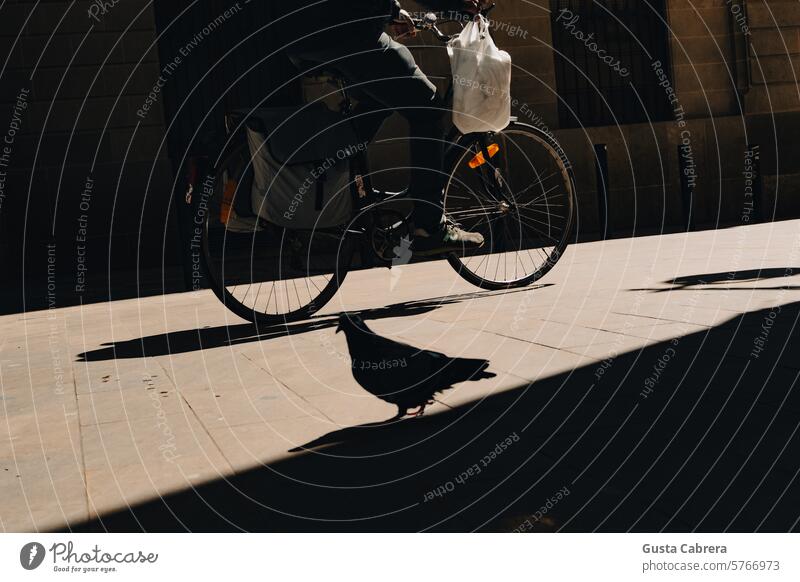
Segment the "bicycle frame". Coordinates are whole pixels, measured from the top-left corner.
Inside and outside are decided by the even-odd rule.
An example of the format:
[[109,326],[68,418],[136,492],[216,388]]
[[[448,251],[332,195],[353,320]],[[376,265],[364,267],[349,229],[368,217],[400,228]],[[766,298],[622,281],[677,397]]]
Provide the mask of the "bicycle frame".
[[[353,194],[354,206],[362,217],[366,217],[381,205],[408,198],[408,189],[398,192],[385,191],[373,187],[371,181],[371,172],[369,162],[369,145],[366,150],[353,157],[353,164],[361,173],[355,174],[356,186]],[[464,140],[471,145],[489,161],[492,157],[488,151],[489,143],[492,133],[462,135],[454,125],[444,137],[447,143],[451,143],[450,149],[464,147]],[[497,171],[489,172],[490,163],[480,165],[481,181],[486,194],[493,199],[508,203],[510,202],[505,186],[505,182]],[[343,115],[348,116],[352,114],[352,102],[347,91],[347,84],[341,79],[337,79],[344,99],[341,108]],[[445,95],[445,103],[451,103],[454,85],[451,80]],[[365,229],[354,229],[350,227],[347,232],[364,233]],[[450,158],[448,150],[445,155],[445,159]],[[357,220],[355,224],[359,224],[363,220]],[[365,197],[369,202],[364,203]],[[517,120],[512,117],[512,122]],[[363,181],[360,185],[359,180]]]
[[[512,125],[505,131],[463,135],[453,126],[444,137],[450,144],[445,154],[443,171],[450,173],[443,207],[452,213],[448,220],[472,220],[474,212],[489,208],[495,218],[486,221],[489,237],[498,241],[475,255],[477,268],[468,262],[474,256],[449,253],[445,258],[461,277],[480,288],[501,290],[524,286],[540,279],[554,266],[567,246],[573,218],[574,199],[574,181],[569,165],[563,165],[566,156],[552,136],[512,118]],[[202,239],[203,263],[215,294],[234,313],[255,323],[275,324],[308,317],[314,314],[334,296],[349,271],[357,267],[353,262],[357,248],[361,247],[359,268],[391,267],[397,264],[396,245],[413,240],[412,224],[406,213],[411,200],[408,189],[398,192],[382,190],[373,187],[369,165],[370,143],[350,157],[353,210],[349,225],[320,229],[270,229],[266,221],[259,221],[260,228],[245,232],[233,230],[234,237],[259,235],[265,243],[274,244],[273,235],[280,235],[280,252],[259,256],[258,261],[278,259],[276,276],[264,280],[273,284],[266,305],[255,310],[263,276],[270,275],[268,263],[263,270],[255,269],[254,237],[242,256],[234,258],[231,278],[227,276],[225,244],[228,234],[226,230],[220,255],[218,242],[211,236],[216,226],[212,221],[212,213],[207,213]],[[506,215],[513,220],[519,198],[507,181],[515,183],[509,162],[513,162],[505,132],[526,136],[525,152],[540,152],[545,158],[556,160],[557,171],[549,175],[562,182],[564,216],[554,216],[564,221],[558,240],[544,233],[550,242],[533,248],[553,247],[552,253],[546,251],[540,266],[534,262],[532,272],[524,264],[521,277],[517,272],[518,261],[513,263],[513,276],[509,280],[504,257],[497,260],[494,277],[489,276],[488,265],[481,276],[480,269],[487,257],[524,251],[529,247],[505,246],[509,235],[511,245],[535,243],[539,238],[519,231],[525,221],[518,212],[514,229],[519,236],[516,240],[506,226],[495,232],[494,221]],[[232,145],[242,125],[230,123],[226,115],[228,141],[213,170],[216,176],[234,169],[236,190],[245,183],[247,170],[252,171],[246,139]],[[458,195],[450,196],[453,183],[457,189],[465,185],[481,198],[474,207],[462,211]],[[288,283],[304,273],[306,278],[323,279],[308,287],[309,302],[289,290]],[[347,84],[339,77],[333,76],[343,97],[341,112],[347,117],[353,117],[353,106]],[[312,239],[304,239],[304,233],[322,234],[312,240],[322,242],[319,266],[310,264]],[[250,303],[247,294],[237,297],[233,292],[241,286],[240,279],[259,287]],[[276,296],[274,312],[269,308],[273,290],[279,289],[282,281],[287,295],[282,305]],[[435,26],[436,18],[426,18],[422,29],[431,30],[442,40],[447,39]],[[445,99],[450,102],[456,85],[451,78]],[[308,261],[297,266],[292,261],[306,252]],[[237,275],[237,258],[250,270]],[[331,271],[327,270],[324,261],[332,258]],[[498,267],[504,265],[503,278],[498,278]],[[533,208],[534,200],[523,204]],[[225,188],[232,180],[224,178]],[[290,245],[284,258],[284,245]],[[520,192],[529,192],[531,185]]]

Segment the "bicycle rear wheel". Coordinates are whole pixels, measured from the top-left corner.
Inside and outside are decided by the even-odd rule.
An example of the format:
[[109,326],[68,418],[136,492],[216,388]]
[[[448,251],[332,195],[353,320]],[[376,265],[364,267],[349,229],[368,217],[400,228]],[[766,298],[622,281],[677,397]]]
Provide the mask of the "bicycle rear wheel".
[[252,168],[247,144],[243,144],[227,157],[205,181],[202,195],[206,211],[202,237],[202,248],[206,274],[216,295],[231,312],[253,323],[269,326],[308,318],[319,310],[334,296],[346,276],[353,253],[353,246],[344,229],[292,230],[276,226],[254,217],[243,219],[230,211],[237,197],[244,196],[249,200],[252,183]]
[[485,142],[469,135],[462,138],[451,158],[455,159],[445,191],[445,212],[447,217],[467,230],[479,232],[487,239],[484,248],[464,254],[449,254],[448,259],[455,270],[470,283],[482,288],[496,290],[526,286],[542,278],[558,262],[570,241],[576,205],[574,182],[570,166],[565,154],[552,136],[534,127],[515,122],[501,132],[486,135]]

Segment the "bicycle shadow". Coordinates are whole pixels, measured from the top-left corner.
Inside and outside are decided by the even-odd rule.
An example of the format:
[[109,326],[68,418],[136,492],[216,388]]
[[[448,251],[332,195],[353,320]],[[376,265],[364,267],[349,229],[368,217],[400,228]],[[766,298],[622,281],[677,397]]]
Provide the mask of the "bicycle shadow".
[[678,277],[662,282],[666,285],[672,285],[672,287],[660,288],[630,289],[633,291],[650,291],[656,293],[689,290],[714,291],[752,291],[785,290],[790,291],[800,289],[800,286],[786,285],[775,287],[724,287],[720,285],[726,283],[731,284],[745,282],[756,282],[775,279],[788,279],[800,273],[800,267],[787,267],[785,268],[775,268],[755,269],[704,274]]
[[[179,354],[221,347],[226,347],[292,336],[335,327],[342,312],[312,317],[305,321],[266,327],[248,324],[202,328],[173,332],[102,344],[100,348],[78,354],[76,362],[89,362],[140,358]],[[520,289],[501,291],[482,291],[415,301],[402,302],[383,307],[352,312],[367,320],[376,320],[417,315],[431,312],[443,306],[456,304],[467,301],[517,293],[528,292],[552,286],[554,284],[540,284]]]
[[[771,317],[776,308],[750,312],[705,331],[678,337],[506,390],[483,393],[428,416],[391,423],[373,423],[332,432],[298,448],[301,452],[206,483],[159,497],[79,525],[72,531],[251,531],[296,532],[501,531],[630,531],[649,532],[788,531],[800,528],[796,500],[800,494],[799,371],[795,356],[799,347],[800,302],[782,306],[777,318]],[[749,356],[767,318],[776,320],[758,358]]]

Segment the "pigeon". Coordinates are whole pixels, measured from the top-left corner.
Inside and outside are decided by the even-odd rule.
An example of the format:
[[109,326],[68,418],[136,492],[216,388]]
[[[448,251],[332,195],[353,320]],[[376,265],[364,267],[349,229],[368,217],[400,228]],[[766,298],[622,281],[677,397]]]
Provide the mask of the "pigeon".
[[488,360],[452,358],[438,352],[423,350],[379,336],[370,330],[361,317],[357,315],[341,314],[336,332],[344,331],[351,358],[353,376],[357,383],[371,394],[398,407],[397,420],[407,415],[410,409],[417,409],[412,416],[423,416],[426,406],[432,404],[435,396],[457,383],[492,378],[497,375],[486,371],[489,365]]

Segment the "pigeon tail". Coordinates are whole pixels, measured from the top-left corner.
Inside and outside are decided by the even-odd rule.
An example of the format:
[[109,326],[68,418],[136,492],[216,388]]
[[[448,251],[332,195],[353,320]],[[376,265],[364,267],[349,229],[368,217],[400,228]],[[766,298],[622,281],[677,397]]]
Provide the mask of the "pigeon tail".
[[451,372],[450,374],[453,378],[453,382],[476,381],[497,377],[495,373],[486,371],[490,364],[490,362],[480,359],[454,359],[451,364]]

